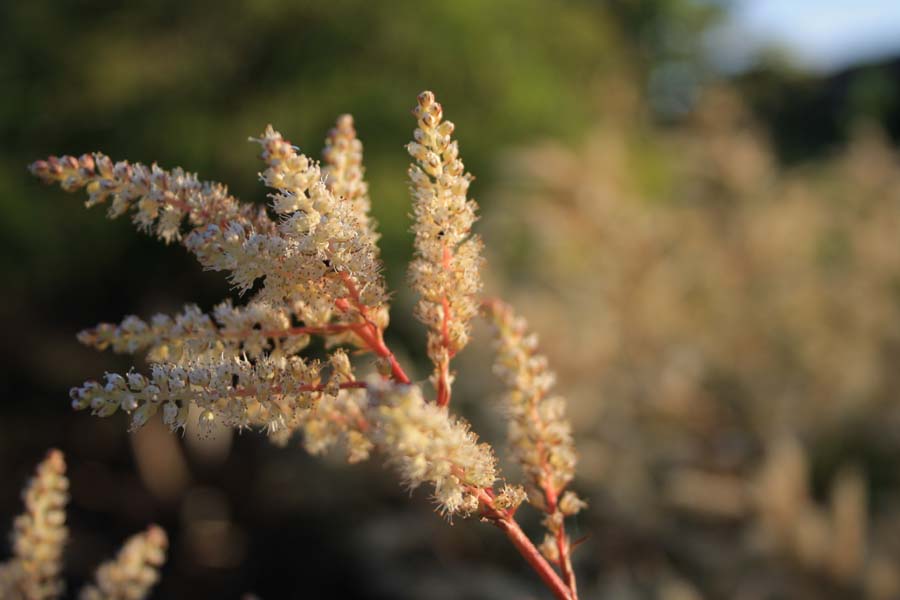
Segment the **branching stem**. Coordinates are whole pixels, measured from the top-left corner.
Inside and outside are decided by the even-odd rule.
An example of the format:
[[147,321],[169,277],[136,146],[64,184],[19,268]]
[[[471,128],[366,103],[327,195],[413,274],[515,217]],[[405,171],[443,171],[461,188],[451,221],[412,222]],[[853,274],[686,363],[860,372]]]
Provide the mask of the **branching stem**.
[[370,350],[378,356],[388,361],[390,365],[392,378],[399,383],[409,384],[411,381],[383,339],[383,331],[369,316],[369,308],[360,301],[360,294],[355,284],[349,274],[345,272],[338,273],[347,288],[349,301],[345,298],[339,298],[334,305],[345,313],[354,308],[362,319],[360,323],[354,324],[351,328],[362,340]]
[[484,517],[489,520],[503,532],[514,546],[551,591],[557,600],[578,600],[575,595],[521,529],[511,512],[498,509],[494,506],[492,495],[487,491],[480,490],[479,497],[486,509]]

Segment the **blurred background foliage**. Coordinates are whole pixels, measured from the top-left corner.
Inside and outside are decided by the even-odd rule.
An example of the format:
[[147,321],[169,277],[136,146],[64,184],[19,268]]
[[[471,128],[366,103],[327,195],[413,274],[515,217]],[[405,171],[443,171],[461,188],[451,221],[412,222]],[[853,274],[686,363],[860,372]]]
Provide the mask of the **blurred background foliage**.
[[[336,115],[352,112],[362,141],[394,304],[391,342],[421,368],[423,332],[411,318],[403,281],[410,248],[405,171],[415,93],[433,88],[453,121],[484,217],[480,228],[491,251],[490,289],[519,301],[546,341],[583,445],[579,487],[593,502],[575,534],[592,534],[577,556],[586,597],[745,598],[899,597],[897,385],[899,257],[896,141],[900,132],[900,61],[891,59],[826,74],[806,72],[775,53],[728,77],[713,67],[705,37],[729,7],[695,0],[390,2],[54,2],[36,0],[0,4],[0,266],[4,275],[0,440],[0,516],[18,512],[18,486],[49,445],[67,452],[73,481],[71,572],[73,587],[122,539],[153,519],[168,528],[174,544],[158,598],[234,598],[252,590],[264,597],[431,598],[534,597],[535,581],[495,532],[474,522],[448,527],[432,515],[423,493],[410,500],[377,464],[353,468],[270,447],[261,436],[182,441],[151,427],[131,438],[120,419],[101,420],[68,411],[66,390],[87,378],[130,366],[128,358],[93,353],[76,345],[74,332],[100,321],[178,310],[185,301],[207,308],[230,292],[221,276],[202,272],[178,247],[165,247],[29,178],[24,166],[40,156],[102,150],[114,158],[184,167],[229,186],[242,199],[265,202],[253,146],[245,142],[271,122],[304,151],[316,156]],[[460,357],[459,406],[491,442],[503,439],[484,352],[475,347]],[[839,547],[847,552],[824,556],[816,546]]]

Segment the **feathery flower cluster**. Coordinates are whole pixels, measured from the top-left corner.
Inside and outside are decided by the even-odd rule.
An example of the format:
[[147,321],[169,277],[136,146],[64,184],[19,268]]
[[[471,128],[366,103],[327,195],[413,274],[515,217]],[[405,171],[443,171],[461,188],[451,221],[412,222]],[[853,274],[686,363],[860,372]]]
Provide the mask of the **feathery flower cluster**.
[[165,562],[168,539],[164,530],[152,524],[147,530],[131,537],[123,546],[116,558],[101,565],[96,572],[96,583],[81,589],[79,600],[140,600],[146,597],[159,579],[159,569]]
[[576,514],[587,505],[571,491],[564,491],[574,476],[576,456],[570,423],[565,419],[565,402],[562,397],[548,396],[555,381],[555,374],[549,370],[547,358],[537,352],[538,339],[536,334],[529,334],[526,320],[516,315],[510,306],[497,299],[483,303],[496,329],[496,358],[494,370],[507,386],[503,405],[508,418],[508,445],[528,478],[529,494],[534,505],[545,513],[544,523],[549,531],[540,550],[552,562],[560,565],[564,574],[574,584],[570,560],[571,545],[564,528],[564,518]]
[[[559,600],[577,599],[562,516],[576,512],[581,502],[570,492],[557,499],[571,479],[575,460],[560,401],[540,398],[549,383],[546,367],[529,356],[524,367],[521,395],[510,412],[512,436],[529,475],[535,504],[546,512],[561,555],[545,559],[513,519],[519,505],[530,499],[522,486],[507,484],[495,490],[498,477],[494,454],[463,421],[449,414],[452,357],[468,343],[471,322],[479,307],[481,241],[471,234],[476,206],[467,196],[471,176],[465,173],[450,121],[442,121],[442,110],[431,92],[423,92],[414,111],[418,125],[408,151],[418,162],[409,171],[414,202],[415,259],[409,269],[411,284],[421,297],[415,313],[428,327],[428,354],[434,364],[435,401],[427,401],[383,340],[388,321],[387,299],[362,163],[362,148],[349,115],[341,116],[325,142],[324,167],[309,159],[269,126],[258,140],[266,167],[260,178],[270,189],[272,218],[228,196],[222,185],[199,183],[195,175],[85,157],[52,158],[32,165],[33,173],[70,191],[87,187],[90,205],[113,197],[112,217],[136,206],[135,222],[146,229],[155,221],[158,236],[167,241],[179,238],[207,269],[229,272],[232,283],[244,293],[256,289],[245,306],[222,302],[209,315],[191,304],[175,317],[157,315],[148,322],[130,315],[119,324],[103,323],[78,335],[83,344],[122,353],[147,352],[150,375],[107,373],[103,382],[90,381],[71,391],[73,406],[106,417],[122,409],[130,415],[132,429],[140,427],[158,412],[173,431],[185,427],[191,407],[199,408],[200,429],[210,431],[217,421],[231,428],[264,428],[274,442],[284,443],[299,432],[308,451],[316,455],[338,444],[345,445],[349,462],[365,460],[375,449],[397,468],[409,488],[430,483],[439,512],[448,516],[476,514],[501,529]],[[152,582],[154,561],[161,556],[164,539],[153,533],[156,546],[143,537],[129,544],[119,560],[98,572],[98,584],[83,597],[125,597],[117,590]],[[374,353],[377,375],[358,380],[345,348]],[[322,337],[330,353],[326,362],[300,357],[313,335]],[[513,349],[503,347],[502,362],[518,361]],[[180,231],[186,215],[190,229]]]
[[194,360],[184,363],[153,363],[149,377],[132,371],[126,374],[106,373],[104,385],[92,380],[71,391],[73,407],[80,410],[90,408],[96,416],[109,416],[121,409],[131,414],[132,429],[137,429],[161,409],[164,422],[174,430],[183,428],[191,403],[201,408],[200,425],[208,430],[217,419],[232,428],[264,426],[274,433],[293,420],[297,412],[309,408],[326,388],[321,383],[321,368],[318,362],[305,360],[299,356],[281,357],[265,356],[254,362],[242,357],[234,357],[216,361]]
[[371,202],[368,193],[368,185],[364,179],[364,174],[362,144],[356,136],[352,115],[344,114],[337,119],[336,126],[329,132],[323,152],[323,159],[325,163],[326,185],[334,196],[350,203],[358,220],[362,226],[361,230],[368,235],[372,243],[376,243],[379,237],[375,230],[375,224],[370,215]]
[[434,497],[442,512],[451,515],[458,513],[468,515],[478,511],[481,494],[492,488],[496,479],[495,458],[489,445],[477,443],[477,437],[464,422],[448,416],[446,410],[433,403],[426,403],[418,387],[377,383],[370,389],[378,401],[372,412],[377,424],[374,435],[376,445],[398,469],[407,485],[412,489],[427,481],[434,486]]
[[497,300],[493,300],[484,304],[496,329],[496,345],[497,355],[493,370],[507,385],[504,406],[509,419],[508,430],[509,446],[536,490],[545,490],[554,497],[559,496],[574,476],[576,458],[570,423],[565,418],[565,399],[548,395],[555,381],[555,375],[548,367],[547,358],[537,352],[538,336],[529,332],[524,318],[516,315],[510,306]]
[[364,389],[342,389],[335,395],[324,395],[317,403],[313,411],[306,411],[299,415],[293,427],[286,427],[283,433],[277,431],[273,441],[286,443],[293,431],[300,430],[303,434],[303,445],[310,454],[319,455],[334,446],[340,444],[346,449],[348,462],[355,463],[368,459],[373,448],[373,443],[369,435],[369,424],[365,417],[368,400]]
[[[325,182],[326,176],[317,164],[295,150],[293,146],[269,126],[257,141],[263,147],[262,158],[269,167],[260,175],[265,184],[277,191],[271,195],[273,209],[282,219],[278,227],[280,246],[280,268],[267,274],[266,289],[282,290],[284,296],[315,305],[325,301],[331,303],[336,299],[347,294],[346,283],[339,274],[349,275],[360,295],[360,301],[369,306],[378,307],[386,300],[378,253],[369,219],[359,219],[360,208],[364,203],[357,198],[342,198],[331,192]],[[347,181],[335,178],[339,189],[350,188],[359,196],[359,187],[365,185],[361,178],[361,172],[345,173]],[[345,128],[343,141],[348,144],[347,139],[353,130]],[[311,287],[305,282],[318,282]]]
[[[62,573],[64,547],[68,539],[68,530],[65,525],[69,483],[65,474],[66,466],[63,452],[54,449],[49,451],[23,492],[26,512],[15,520],[12,538],[14,557],[0,565],[0,598],[7,600],[52,600],[61,597],[64,592]],[[156,525],[128,541],[115,561],[102,565],[97,572],[97,585],[84,587],[78,596],[83,600],[143,600],[159,578],[158,570],[165,561],[166,533]]]
[[173,318],[167,315],[157,314],[148,323],[133,315],[126,316],[120,324],[101,323],[78,334],[79,341],[98,350],[112,349],[116,353],[134,354],[145,351],[151,362],[225,355],[237,357],[242,355],[255,359],[265,354],[280,356],[296,354],[308,345],[310,337],[306,328],[291,326],[291,313],[286,307],[257,302],[237,308],[228,300],[215,307],[211,315],[204,314],[196,305],[187,305],[182,312]]
[[302,431],[304,448],[313,455],[318,455],[341,442],[346,449],[348,462],[353,463],[368,459],[374,444],[369,437],[369,423],[366,416],[368,399],[361,383],[356,381],[349,358],[342,349],[338,349],[329,358],[331,373],[313,409],[295,411],[293,420],[286,422],[286,426],[271,436],[276,443],[285,444],[295,431]]
[[167,243],[182,239],[181,225],[185,218],[193,229],[207,225],[236,222],[265,232],[274,226],[265,211],[237,201],[222,184],[200,181],[195,174],[185,172],[178,168],[167,172],[156,165],[131,164],[126,161],[115,162],[101,152],[78,157],[66,156],[37,161],[31,165],[32,173],[48,183],[59,183],[63,189],[71,192],[86,188],[89,198],[86,205],[90,207],[110,200],[108,214],[110,218],[117,218],[134,209],[133,221],[141,229],[148,232],[155,230],[155,235]]
[[[182,211],[159,235],[167,241],[180,238],[206,268],[231,271],[231,280],[244,291],[262,277],[264,285],[248,305],[237,307],[225,301],[208,314],[191,305],[174,318],[158,314],[148,323],[132,315],[117,325],[103,323],[78,335],[83,344],[130,354],[145,351],[152,364],[150,376],[108,374],[103,384],[91,381],[72,391],[74,405],[104,416],[122,409],[131,414],[135,429],[158,411],[173,430],[184,426],[191,403],[201,408],[200,424],[207,427],[217,420],[234,427],[262,426],[281,438],[302,426],[314,432],[331,431],[341,419],[330,418],[326,429],[320,416],[311,420],[301,414],[319,399],[330,398],[320,414],[329,415],[337,403],[350,411],[358,402],[323,393],[319,364],[296,357],[314,334],[323,336],[329,345],[345,343],[372,350],[388,361],[392,357],[379,338],[388,320],[373,223],[364,212],[368,205],[367,186],[362,179],[361,148],[349,119],[343,116],[329,138],[327,176],[339,198],[326,185],[326,174],[270,127],[259,141],[267,167],[261,178],[277,192],[272,195],[274,212],[281,216],[276,226],[263,210],[253,219],[246,217],[253,212],[226,193],[223,186],[198,182],[196,176],[124,163],[109,167],[109,159],[58,157],[32,164],[32,171],[47,182],[60,182],[65,190],[88,189],[89,206],[113,197],[112,217],[136,206],[135,221],[143,227],[152,222],[151,210],[163,203],[170,215]],[[367,445],[356,441],[352,456],[365,457]],[[184,235],[178,230],[185,213],[192,228]],[[320,436],[310,447],[324,446]],[[346,387],[361,387],[349,380]]]
[[57,450],[50,450],[23,492],[23,500],[27,511],[15,520],[12,538],[14,558],[0,567],[0,597],[28,600],[41,600],[55,598],[63,594],[64,586],[61,574],[63,549],[68,538],[68,530],[65,525],[65,507],[68,501],[69,482],[65,474],[66,466],[63,454]]
[[409,167],[410,186],[414,204],[415,257],[409,268],[411,284],[421,297],[416,308],[416,315],[428,328],[428,354],[435,366],[433,381],[438,393],[438,403],[444,405],[449,402],[453,376],[449,369],[450,360],[468,343],[471,319],[478,313],[478,295],[482,286],[480,275],[482,242],[479,237],[470,235],[477,206],[467,195],[472,176],[464,171],[457,142],[451,138],[455,126],[451,121],[443,121],[442,108],[431,92],[422,92],[413,112],[418,121],[413,140],[406,148],[417,163]]

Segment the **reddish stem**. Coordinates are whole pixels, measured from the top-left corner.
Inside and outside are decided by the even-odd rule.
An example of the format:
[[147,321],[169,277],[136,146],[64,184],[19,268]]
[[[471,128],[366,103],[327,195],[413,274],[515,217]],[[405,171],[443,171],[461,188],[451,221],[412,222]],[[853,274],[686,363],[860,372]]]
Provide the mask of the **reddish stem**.
[[510,517],[494,521],[495,525],[501,529],[520,553],[541,578],[544,583],[558,600],[573,600],[573,596],[564,582],[523,532],[516,521]]
[[[437,392],[436,402],[438,406],[447,406],[451,398],[451,392],[449,366],[450,359],[456,354],[452,346],[449,333],[449,328],[452,317],[449,299],[445,296],[441,298],[442,311],[441,334],[441,345],[448,351],[445,359],[436,364],[437,378],[436,384]],[[442,268],[446,271],[451,271],[452,252],[445,242],[442,247]]]
[[578,600],[576,580],[573,568],[571,562],[571,547],[563,524],[557,533],[557,547],[559,554],[559,564],[561,571],[570,591],[573,600]]
[[[546,514],[552,515],[558,512],[558,492],[552,482],[552,470],[549,464],[546,448],[542,440],[538,438],[536,446],[540,460],[542,475],[538,482],[543,492],[546,502]],[[566,533],[564,523],[555,531],[556,544],[559,555],[558,565],[574,600],[577,600],[576,578],[571,563],[570,544]],[[543,424],[537,412],[537,404],[540,400],[539,396],[531,406],[530,415],[538,428],[543,429]]]
[[[367,387],[367,383],[360,381],[352,381],[348,382],[339,383],[339,389],[363,389]],[[323,384],[318,384],[316,385],[309,385],[298,388],[299,391],[323,391],[328,387]]]
[[[345,332],[353,329],[353,325],[340,323],[336,323],[319,326],[308,326],[294,327],[282,330],[265,330],[261,331],[263,336],[269,338],[276,338],[307,334],[314,335],[325,335]],[[242,337],[242,335],[235,335],[232,337]],[[228,337],[228,334],[222,334]]]
[[349,301],[345,298],[338,299],[335,303],[336,307],[345,312],[351,310],[351,303],[364,321],[353,325],[352,329],[363,341],[370,350],[378,356],[388,361],[391,367],[391,377],[399,383],[408,384],[412,382],[384,341],[382,329],[369,317],[368,307],[361,302],[358,289],[348,273],[341,271],[339,275],[347,288]]
[[411,381],[404,371],[394,355],[387,346],[383,338],[381,330],[373,324],[369,323],[359,328],[354,330],[372,352],[388,361],[391,368],[391,375],[394,380],[400,383],[407,384],[411,383]]
[[[328,387],[324,384],[309,384],[296,387],[285,392],[281,386],[275,385],[269,387],[268,391],[278,394],[282,393],[317,392],[325,391]],[[338,384],[340,389],[362,389],[367,388],[367,383],[360,381],[351,381]],[[241,396],[249,396],[258,394],[256,388],[242,388],[234,395]]]
[[479,498],[486,508],[484,516],[505,533],[508,538],[558,600],[576,600],[569,588],[522,530],[510,512],[497,509],[494,505],[492,494],[489,490],[479,489],[478,494]]

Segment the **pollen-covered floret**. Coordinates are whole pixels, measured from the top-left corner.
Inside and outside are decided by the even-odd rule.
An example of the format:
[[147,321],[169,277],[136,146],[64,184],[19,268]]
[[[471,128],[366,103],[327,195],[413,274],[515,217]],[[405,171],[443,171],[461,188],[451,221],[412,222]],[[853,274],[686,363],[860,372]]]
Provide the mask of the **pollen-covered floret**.
[[373,438],[377,447],[398,470],[409,487],[414,488],[424,483],[433,484],[434,498],[441,512],[448,515],[474,513],[479,507],[479,495],[492,488],[496,479],[495,458],[489,445],[477,443],[477,437],[463,421],[449,415],[446,409],[424,401],[418,386],[408,386],[372,381],[370,385],[376,401],[368,413],[370,422],[374,425]]
[[514,512],[520,505],[528,499],[528,497],[523,487],[506,484],[494,498],[493,503],[494,508],[503,511],[510,511]]

